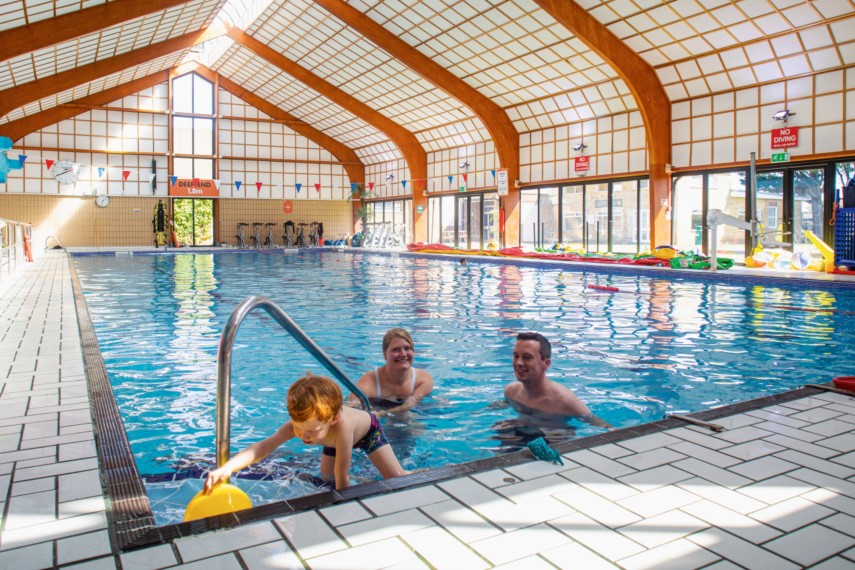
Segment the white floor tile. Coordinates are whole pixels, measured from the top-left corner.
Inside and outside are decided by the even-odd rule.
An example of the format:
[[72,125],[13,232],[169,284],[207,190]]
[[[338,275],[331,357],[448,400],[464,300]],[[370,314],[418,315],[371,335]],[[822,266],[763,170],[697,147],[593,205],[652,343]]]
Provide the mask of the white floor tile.
[[455,570],[462,568],[476,570],[489,567],[486,561],[477,555],[473,550],[440,527],[431,527],[417,531],[404,534],[400,537],[434,568],[438,570]]
[[769,549],[804,566],[810,565],[855,546],[855,537],[844,535],[819,524],[813,524],[771,541],[765,545]]
[[702,501],[682,507],[682,510],[718,528],[722,529],[753,543],[759,544],[782,535],[781,531],[775,529],[762,523],[758,520],[726,508],[710,501]]
[[773,568],[777,570],[797,570],[798,566],[771,552],[719,529],[712,528],[692,535],[687,539],[720,556],[747,568]]
[[763,457],[730,467],[730,470],[734,472],[756,481],[770,478],[785,473],[799,469],[799,465],[782,460],[775,457]]
[[700,519],[679,510],[673,510],[651,517],[621,528],[619,532],[650,549],[681,538],[709,527],[707,523]]
[[[541,556],[559,568],[579,568],[587,570],[608,570],[618,568],[614,564],[596,554],[578,543],[573,543],[540,552]],[[519,570],[528,570],[528,567],[524,567]]]
[[541,551],[550,549],[571,543],[567,536],[547,525],[538,525],[517,530],[475,542],[469,545],[492,564],[496,565],[503,564],[535,554]]
[[807,525],[830,516],[836,512],[831,509],[800,497],[795,497],[750,513],[752,518],[762,522],[786,532],[790,532]]
[[684,570],[688,568],[699,568],[716,561],[718,557],[711,552],[685,539],[681,539],[621,560],[620,566],[628,570]]
[[275,520],[276,525],[285,536],[301,557],[305,559],[324,555],[341,550],[345,550],[349,547],[332,528],[316,513],[312,511],[308,511]]
[[374,516],[364,508],[361,503],[353,501],[320,509],[320,513],[328,520],[331,525],[336,526],[370,518]]
[[621,482],[629,485],[641,492],[649,491],[660,487],[693,478],[692,474],[668,465],[661,466],[635,473],[619,478]]
[[215,533],[209,533],[177,539],[175,544],[183,561],[188,562],[202,559],[277,540],[281,540],[281,536],[270,522],[266,522],[242,526]]
[[449,501],[424,507],[421,510],[465,544],[497,535],[502,533],[501,529],[492,524],[475,512],[455,501]]
[[364,570],[368,568],[389,568],[396,565],[419,560],[414,552],[398,538],[391,538],[382,541],[358,546],[345,550],[307,559],[308,566],[314,570]]
[[638,515],[584,488],[578,487],[564,493],[555,494],[555,498],[567,504],[571,507],[610,528],[617,528],[642,520]]
[[378,516],[401,511],[413,509],[425,505],[445,501],[451,498],[434,486],[425,486],[413,489],[400,491],[393,493],[384,494],[371,497],[362,501],[363,505]]
[[121,553],[120,557],[123,570],[152,570],[175,565],[177,561],[171,545],[164,544],[137,550],[131,550]]
[[559,493],[577,487],[577,485],[558,475],[553,474],[543,477],[529,480],[519,483],[512,484],[497,488],[496,492],[519,504]]
[[304,566],[297,556],[287,545],[284,541],[277,541],[242,549],[237,553],[249,570],[303,570]]
[[616,561],[646,550],[643,546],[615,531],[603,526],[581,513],[575,513],[551,522],[551,526],[556,528],[568,536],[609,561]]
[[398,512],[337,527],[338,531],[350,545],[355,546],[379,541],[434,526],[434,522],[418,510],[410,510]]

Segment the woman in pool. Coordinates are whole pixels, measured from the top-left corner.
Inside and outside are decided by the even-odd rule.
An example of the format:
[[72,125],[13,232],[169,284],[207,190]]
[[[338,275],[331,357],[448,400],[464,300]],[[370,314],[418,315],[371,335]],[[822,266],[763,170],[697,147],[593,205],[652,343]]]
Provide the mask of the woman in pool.
[[[426,370],[413,367],[414,353],[414,344],[411,336],[405,329],[393,328],[387,331],[383,338],[382,349],[386,363],[362,376],[356,384],[370,400],[378,401],[384,408],[377,411],[375,415],[380,416],[406,411],[414,407],[426,396],[432,392],[434,384],[432,377]],[[358,404],[358,399],[352,393],[347,400],[349,404]]]

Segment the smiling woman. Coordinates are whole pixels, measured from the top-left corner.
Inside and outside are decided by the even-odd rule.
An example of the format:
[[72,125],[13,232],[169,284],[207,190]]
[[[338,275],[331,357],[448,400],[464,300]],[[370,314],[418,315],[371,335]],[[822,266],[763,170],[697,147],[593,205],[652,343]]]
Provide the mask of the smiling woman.
[[[406,411],[414,407],[426,396],[432,392],[434,383],[430,374],[425,370],[416,369],[413,365],[415,349],[411,335],[403,328],[392,328],[387,331],[383,339],[382,347],[386,364],[363,375],[357,383],[369,399],[375,400],[383,408],[376,412],[380,416]],[[355,396],[351,395],[348,402],[357,403]]]

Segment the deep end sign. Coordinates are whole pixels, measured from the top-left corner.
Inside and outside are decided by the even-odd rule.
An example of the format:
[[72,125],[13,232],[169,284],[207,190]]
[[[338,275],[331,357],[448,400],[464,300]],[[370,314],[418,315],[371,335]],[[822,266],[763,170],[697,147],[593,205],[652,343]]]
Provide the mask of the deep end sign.
[[779,129],[773,129],[771,132],[771,148],[773,149],[797,147],[799,143],[798,137],[799,127],[786,127]]

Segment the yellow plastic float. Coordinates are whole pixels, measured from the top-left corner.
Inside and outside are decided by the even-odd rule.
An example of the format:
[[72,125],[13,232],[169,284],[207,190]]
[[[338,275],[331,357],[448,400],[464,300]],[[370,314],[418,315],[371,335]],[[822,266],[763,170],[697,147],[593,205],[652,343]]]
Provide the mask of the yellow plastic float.
[[203,490],[197,493],[189,503],[185,511],[184,522],[195,520],[252,508],[251,500],[239,487],[226,483],[215,486],[209,495],[205,495]]

